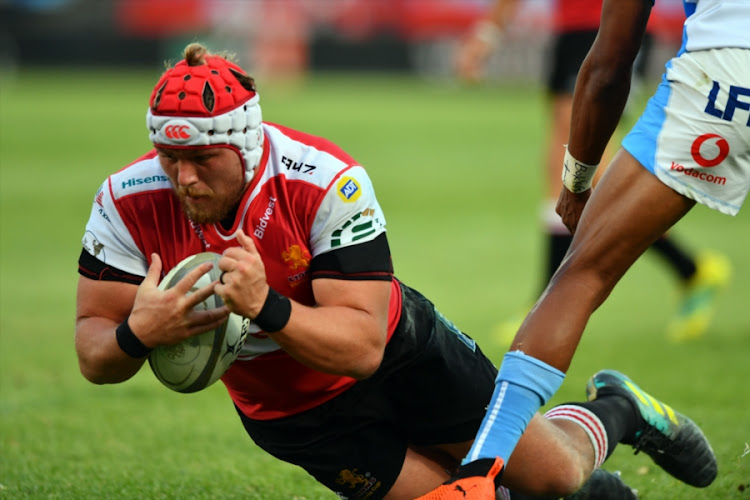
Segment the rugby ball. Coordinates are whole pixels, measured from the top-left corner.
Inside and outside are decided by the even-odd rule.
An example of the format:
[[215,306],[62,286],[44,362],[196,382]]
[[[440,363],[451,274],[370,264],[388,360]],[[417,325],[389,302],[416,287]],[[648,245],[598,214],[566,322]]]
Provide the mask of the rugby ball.
[[[226,321],[218,328],[192,337],[174,345],[156,347],[149,355],[148,360],[153,373],[162,384],[175,391],[183,393],[192,393],[202,390],[216,382],[229,368],[238,356],[249,330],[250,320],[241,316],[231,313]],[[214,262],[214,267],[200,278],[189,294],[219,278],[222,273],[218,267],[220,255],[212,252],[204,252],[186,258],[174,267],[159,284],[159,288],[164,290],[172,287],[192,270],[206,262]],[[223,306],[221,298],[214,294],[195,307],[196,310],[212,309]]]

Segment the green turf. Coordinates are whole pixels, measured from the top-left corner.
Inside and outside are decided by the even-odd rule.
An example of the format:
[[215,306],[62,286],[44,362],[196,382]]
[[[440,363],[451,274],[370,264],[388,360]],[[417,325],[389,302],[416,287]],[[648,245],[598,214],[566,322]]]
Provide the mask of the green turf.
[[[302,471],[269,457],[247,438],[222,387],[218,384],[200,394],[180,395],[161,387],[147,367],[125,385],[99,387],[86,382],[78,371],[73,344],[76,267],[82,233],[97,186],[111,172],[139,156],[149,147],[145,126],[147,98],[158,72],[110,71],[71,74],[29,70],[0,80],[0,448],[0,498],[132,499],[153,498],[335,499]],[[538,218],[544,138],[543,100],[537,88],[465,88],[398,77],[338,75],[260,86],[265,119],[331,138],[353,154],[370,172],[386,214],[397,276],[430,296],[446,316],[479,340],[493,359],[499,362],[506,347],[491,333],[496,324],[527,305],[538,289],[542,243]],[[599,368],[615,368],[627,373],[652,394],[691,416],[706,432],[719,458],[720,476],[710,488],[697,492],[658,471],[647,458],[620,447],[606,467],[619,469],[644,499],[750,499],[750,361],[750,288],[750,225],[747,212],[733,219],[698,206],[673,234],[693,250],[709,246],[730,256],[735,270],[709,335],[690,344],[671,345],[662,333],[678,297],[673,275],[652,255],[639,261],[592,320],[565,383],[551,404],[582,398],[587,377]]]

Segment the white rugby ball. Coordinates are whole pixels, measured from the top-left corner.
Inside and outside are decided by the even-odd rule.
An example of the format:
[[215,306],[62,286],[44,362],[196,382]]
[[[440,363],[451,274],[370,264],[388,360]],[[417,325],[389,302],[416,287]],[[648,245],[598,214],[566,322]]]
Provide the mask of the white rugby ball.
[[[198,335],[171,346],[160,346],[153,349],[148,358],[151,369],[161,383],[172,390],[183,393],[197,392],[215,383],[229,368],[239,354],[248,333],[250,320],[241,316],[231,313],[226,321],[218,328]],[[159,284],[159,288],[164,290],[172,287],[193,269],[206,262],[214,262],[214,267],[200,278],[189,294],[221,277],[221,272],[218,267],[220,255],[212,252],[203,252],[184,259],[171,270]],[[221,298],[214,294],[195,307],[196,310],[212,309],[223,306]]]

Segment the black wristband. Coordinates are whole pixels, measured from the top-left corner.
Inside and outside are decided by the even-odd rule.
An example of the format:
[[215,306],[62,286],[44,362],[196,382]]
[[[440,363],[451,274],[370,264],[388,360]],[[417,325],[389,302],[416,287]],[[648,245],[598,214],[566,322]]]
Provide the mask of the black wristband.
[[133,332],[129,326],[127,317],[116,329],[116,340],[121,350],[129,356],[133,358],[142,358],[148,355],[153,349],[146,346],[141,341]]
[[291,313],[291,303],[290,299],[282,295],[269,286],[269,291],[263,306],[261,310],[253,321],[260,329],[267,333],[277,332],[284,328],[290,319]]

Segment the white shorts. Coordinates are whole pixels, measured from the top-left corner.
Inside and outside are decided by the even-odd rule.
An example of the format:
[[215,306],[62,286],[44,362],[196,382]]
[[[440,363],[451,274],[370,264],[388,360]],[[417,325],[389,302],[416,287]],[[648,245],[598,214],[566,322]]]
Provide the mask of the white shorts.
[[736,215],[750,189],[750,49],[723,48],[683,53],[669,61],[662,81],[639,120],[623,141],[623,147],[666,185],[685,196],[725,214]]

